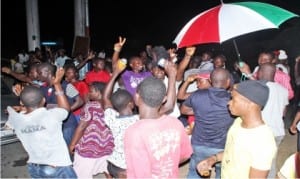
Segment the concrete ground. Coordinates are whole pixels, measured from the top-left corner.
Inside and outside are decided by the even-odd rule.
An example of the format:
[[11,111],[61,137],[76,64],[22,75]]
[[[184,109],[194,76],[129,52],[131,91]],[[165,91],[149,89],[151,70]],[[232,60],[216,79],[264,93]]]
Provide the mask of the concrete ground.
[[[1,178],[29,178],[28,172],[26,167],[27,155],[22,146],[20,142],[15,143],[1,146]],[[277,166],[280,167],[283,163],[287,157],[296,151],[296,142],[297,138],[296,135],[292,135],[286,130],[286,135],[278,149]],[[294,108],[290,108],[290,110],[287,115],[285,123],[286,123],[286,128],[291,124],[291,121],[295,112]],[[180,167],[180,173],[179,178],[185,178],[188,170],[188,162]],[[93,178],[104,178],[104,175],[100,174]]]

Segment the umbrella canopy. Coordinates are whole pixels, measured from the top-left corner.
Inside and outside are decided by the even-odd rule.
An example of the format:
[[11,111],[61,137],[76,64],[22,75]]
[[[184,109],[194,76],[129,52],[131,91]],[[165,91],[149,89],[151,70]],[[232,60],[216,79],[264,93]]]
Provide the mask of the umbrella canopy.
[[181,30],[173,42],[177,45],[178,48],[199,44],[210,43],[221,43],[229,39],[245,34],[266,29],[277,28],[284,22],[289,19],[298,15],[286,10],[276,6],[270,4],[258,2],[240,2],[236,3],[230,3],[226,4],[222,3],[221,5],[214,7],[196,16],[187,23]]

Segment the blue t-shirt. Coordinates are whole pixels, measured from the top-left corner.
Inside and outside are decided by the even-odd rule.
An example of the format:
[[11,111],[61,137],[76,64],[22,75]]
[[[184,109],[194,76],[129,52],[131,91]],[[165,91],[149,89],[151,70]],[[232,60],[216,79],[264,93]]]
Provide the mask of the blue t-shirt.
[[[55,95],[55,91],[54,87],[42,86],[40,87],[44,94],[46,101],[47,104],[57,104],[56,96]],[[67,119],[63,121],[63,128],[67,128],[69,127],[76,128],[78,123],[73,113],[71,112],[70,111]],[[66,96],[69,103],[71,105],[74,103],[76,98],[79,94],[72,94],[72,97],[71,97],[67,95]],[[67,91],[66,93],[68,83],[65,81],[63,81],[62,84],[61,84],[65,94],[67,94]]]
[[198,145],[222,149],[224,148],[226,140],[227,132],[229,128],[232,124],[234,119],[232,118],[228,109],[227,104],[230,99],[230,93],[225,90],[226,89],[214,88],[213,87],[205,90],[198,90],[193,93],[189,98],[185,100],[184,105],[193,108],[194,113],[195,117],[195,124],[192,135],[192,145]]

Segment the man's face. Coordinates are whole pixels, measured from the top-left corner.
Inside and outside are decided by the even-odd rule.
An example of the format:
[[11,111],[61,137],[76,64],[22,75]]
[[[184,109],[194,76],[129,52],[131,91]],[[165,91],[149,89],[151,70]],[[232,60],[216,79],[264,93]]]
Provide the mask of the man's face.
[[99,100],[101,98],[101,94],[100,91],[97,91],[94,86],[89,86],[89,93],[88,93],[90,101],[91,100]]
[[105,66],[105,61],[103,60],[99,60],[95,62],[97,63],[94,64],[94,68],[97,70],[103,70]]
[[197,86],[197,88],[200,89],[209,89],[207,88],[211,87],[211,85],[209,79],[199,78],[196,80]]
[[216,58],[215,60],[214,58],[213,65],[214,63],[214,68],[223,68],[225,66],[225,62],[220,58]]
[[228,103],[228,106],[231,113],[233,115],[239,116],[241,113],[242,109],[245,104],[245,100],[243,96],[239,94],[236,90],[232,90],[231,95],[231,99]]
[[143,70],[143,64],[141,59],[137,57],[133,59],[132,59],[130,64],[130,68],[131,67],[133,71],[138,72],[142,70]]
[[31,68],[28,75],[29,77],[30,78],[34,80],[38,79],[38,75],[37,68],[33,67],[35,68]]
[[65,72],[65,80],[69,82],[72,82],[70,81],[76,78],[76,73],[74,69],[70,68]]
[[39,76],[38,77],[40,81],[45,82],[46,82],[51,74],[51,72],[45,67],[43,68],[38,68],[38,74]]
[[261,55],[260,53],[258,60],[258,64],[261,65],[265,63],[271,63],[273,59],[272,58],[270,55],[263,53]]
[[154,77],[155,77],[162,80],[165,78],[165,74],[164,70],[159,67],[155,67],[151,69],[153,70],[151,71]]

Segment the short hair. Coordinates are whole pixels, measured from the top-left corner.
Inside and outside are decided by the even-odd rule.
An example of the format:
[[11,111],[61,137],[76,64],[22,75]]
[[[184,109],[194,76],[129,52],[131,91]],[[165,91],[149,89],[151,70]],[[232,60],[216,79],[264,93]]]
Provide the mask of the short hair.
[[137,92],[140,96],[145,104],[151,107],[156,107],[160,106],[166,94],[166,87],[162,80],[156,78],[152,76],[146,78],[138,85],[137,90]]
[[104,61],[105,64],[106,60],[104,58],[96,57],[92,59],[92,63],[95,64],[99,61]]
[[213,87],[222,88],[226,88],[226,84],[227,80],[230,80],[230,74],[228,70],[226,69],[220,68],[216,68],[218,69],[215,69],[211,72],[210,76],[211,82]]
[[117,91],[113,93],[111,97],[111,101],[113,106],[118,112],[124,109],[129,103],[129,102],[133,101],[133,97],[132,96],[127,90],[123,89],[118,89]]
[[213,61],[218,60],[216,59],[220,59],[224,62],[228,61],[227,60],[226,56],[222,54],[218,54],[220,55],[216,55],[213,59]]
[[23,103],[25,107],[38,107],[41,103],[44,97],[42,90],[39,88],[38,87],[29,85],[30,86],[25,86],[20,95],[20,99],[22,103]]
[[95,81],[93,82],[88,86],[91,86],[95,88],[95,90],[100,91],[102,93],[103,93],[106,83],[102,82]]
[[50,71],[52,76],[55,76],[56,71],[57,67],[56,66],[51,64],[52,63],[47,62],[43,62],[45,63],[42,63],[38,65],[38,69],[46,68],[49,72]]

